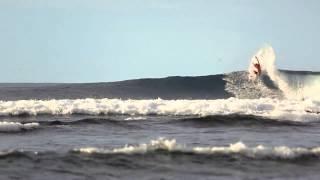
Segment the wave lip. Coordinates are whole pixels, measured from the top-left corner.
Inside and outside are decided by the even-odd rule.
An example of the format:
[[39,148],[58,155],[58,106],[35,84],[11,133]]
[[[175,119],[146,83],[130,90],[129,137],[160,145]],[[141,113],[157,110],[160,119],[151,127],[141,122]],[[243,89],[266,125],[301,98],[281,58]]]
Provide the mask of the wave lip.
[[234,143],[227,146],[198,147],[193,147],[189,148],[184,145],[178,144],[175,139],[160,138],[156,140],[151,140],[150,143],[145,143],[137,145],[126,145],[122,148],[108,149],[90,147],[84,148],[74,149],[73,152],[89,154],[144,154],[161,150],[162,151],[172,152],[189,153],[200,155],[225,156],[238,156],[255,159],[271,159],[290,160],[302,158],[307,157],[314,158],[312,157],[320,158],[320,147],[309,148],[297,147],[280,146],[272,147],[266,147],[262,145],[258,145],[254,147],[250,147],[241,142]]
[[27,123],[23,124],[18,122],[12,122],[2,121],[4,122],[0,122],[0,132],[17,132],[31,130],[37,128],[39,125],[39,123],[31,122],[33,123]]

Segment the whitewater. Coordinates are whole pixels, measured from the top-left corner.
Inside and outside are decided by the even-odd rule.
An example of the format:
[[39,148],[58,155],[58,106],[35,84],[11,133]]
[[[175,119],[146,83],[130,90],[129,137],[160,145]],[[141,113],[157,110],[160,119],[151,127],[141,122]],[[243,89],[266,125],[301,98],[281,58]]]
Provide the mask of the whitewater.
[[121,115],[174,115],[178,116],[195,115],[203,116],[216,115],[228,115],[232,114],[245,115],[251,115],[282,120],[307,121],[316,121],[320,119],[320,101],[310,100],[306,100],[302,101],[298,100],[292,100],[284,99],[284,100],[265,98],[255,99],[247,99],[227,98],[229,99],[207,100],[164,100],[160,99],[150,100],[132,100],[110,99],[87,99],[65,100],[31,100],[9,101],[0,101],[0,116],[43,115],[67,115],[76,114],[99,115],[117,114]]

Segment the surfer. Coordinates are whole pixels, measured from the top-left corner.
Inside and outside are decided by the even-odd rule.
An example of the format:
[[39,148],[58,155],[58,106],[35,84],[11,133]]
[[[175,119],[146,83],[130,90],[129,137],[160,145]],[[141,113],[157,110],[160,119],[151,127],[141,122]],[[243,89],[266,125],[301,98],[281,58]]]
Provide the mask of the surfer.
[[257,63],[254,63],[254,67],[256,68],[254,71],[255,75],[260,76],[261,72],[261,68],[259,60],[256,55],[255,57],[257,61]]
[[255,80],[261,75],[261,65],[259,60],[257,56],[254,56],[254,58],[252,58],[250,67],[249,68],[249,79],[254,81]]

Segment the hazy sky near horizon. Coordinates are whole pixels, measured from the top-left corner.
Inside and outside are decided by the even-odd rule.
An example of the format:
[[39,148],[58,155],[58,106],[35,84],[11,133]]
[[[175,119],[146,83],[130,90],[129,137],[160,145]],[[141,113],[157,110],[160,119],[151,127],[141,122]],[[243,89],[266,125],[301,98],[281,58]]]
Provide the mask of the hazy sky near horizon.
[[277,66],[282,69],[307,70],[320,71],[320,60],[318,56],[320,49],[320,1],[314,0],[143,0],[0,0],[0,59],[1,65],[0,82],[85,82],[112,81],[136,78],[155,77],[163,77],[175,75],[188,76],[215,74],[247,69],[249,59],[260,47],[267,43],[273,46],[277,55]]

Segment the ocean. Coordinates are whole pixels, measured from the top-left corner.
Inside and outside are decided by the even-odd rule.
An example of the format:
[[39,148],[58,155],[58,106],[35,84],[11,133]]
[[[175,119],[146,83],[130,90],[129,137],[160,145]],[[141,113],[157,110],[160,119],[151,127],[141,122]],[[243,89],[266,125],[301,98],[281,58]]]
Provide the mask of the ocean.
[[[0,84],[0,179],[131,179],[244,179],[320,179],[320,173],[320,101],[303,95],[301,100],[301,90],[297,90],[297,98],[287,98],[285,92],[267,76],[262,76],[258,81],[248,81],[247,72],[240,71],[226,74],[192,77],[172,77],[153,79],[142,79],[105,83],[63,84]],[[280,71],[285,75],[298,82],[295,87],[300,87],[302,82],[310,84],[310,77],[317,77],[320,73],[304,72]]]

